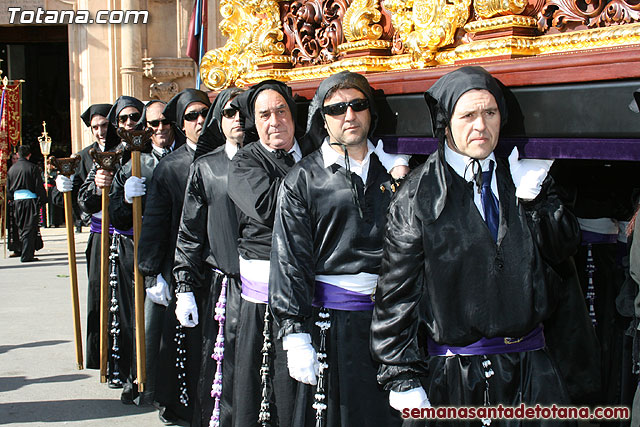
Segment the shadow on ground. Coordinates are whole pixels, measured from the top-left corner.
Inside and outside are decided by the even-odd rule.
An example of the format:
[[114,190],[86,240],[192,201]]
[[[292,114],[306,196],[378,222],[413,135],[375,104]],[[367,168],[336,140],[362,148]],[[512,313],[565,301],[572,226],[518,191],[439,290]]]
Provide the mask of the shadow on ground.
[[78,399],[76,400],[52,401],[22,402],[0,404],[0,411],[3,415],[0,419],[0,424],[19,424],[35,422],[66,422],[105,419],[133,415],[154,411],[154,407],[139,407],[131,405],[123,405],[119,400],[97,399]]
[[0,392],[14,391],[26,386],[34,384],[51,383],[71,382],[85,379],[90,377],[90,375],[78,374],[70,374],[68,375],[61,375],[48,377],[29,379],[23,376],[11,377],[0,377]]
[[12,350],[17,349],[29,348],[50,346],[62,344],[70,342],[68,340],[50,340],[46,341],[39,341],[19,344],[7,345],[0,345],[0,354],[6,353]]

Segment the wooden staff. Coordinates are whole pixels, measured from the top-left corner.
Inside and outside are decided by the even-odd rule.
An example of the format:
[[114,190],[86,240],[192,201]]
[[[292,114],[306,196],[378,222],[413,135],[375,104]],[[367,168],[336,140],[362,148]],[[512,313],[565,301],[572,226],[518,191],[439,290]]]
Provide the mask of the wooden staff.
[[[107,383],[108,334],[109,270],[109,220],[109,199],[110,185],[102,188],[102,211],[101,234],[101,269],[100,302],[100,383]],[[102,152],[92,148],[89,153],[99,168],[108,171],[113,172],[117,163],[121,156],[122,152]]]
[[[75,241],[73,229],[72,204],[72,192],[63,192],[64,199],[65,221],[67,234],[68,254],[72,302],[74,325],[77,369],[83,370],[83,361],[82,342],[80,312],[79,301],[77,273],[75,245]],[[60,174],[69,178],[74,173],[81,158],[75,157],[57,159],[52,156],[50,160]]]
[[[138,260],[138,246],[141,229],[142,215],[142,202],[141,197],[133,197],[133,203],[134,263],[134,283],[136,344],[137,366],[137,379],[138,391],[143,392],[146,381],[146,353],[144,319],[144,300],[145,292],[143,278],[139,271]],[[153,132],[150,128],[142,131],[129,131],[123,128],[118,128],[118,134],[131,152],[131,176],[141,177],[140,152],[147,147]]]

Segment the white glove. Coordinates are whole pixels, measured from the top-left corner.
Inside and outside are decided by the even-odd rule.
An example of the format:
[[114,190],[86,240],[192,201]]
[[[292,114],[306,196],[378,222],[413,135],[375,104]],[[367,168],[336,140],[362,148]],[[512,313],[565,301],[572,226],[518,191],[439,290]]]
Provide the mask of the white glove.
[[399,411],[401,411],[405,408],[416,408],[431,407],[431,404],[424,389],[421,386],[404,392],[400,392],[390,391],[389,398],[390,406]]
[[312,385],[317,383],[317,375],[319,371],[319,364],[317,358],[316,352],[311,343],[311,336],[307,333],[294,333],[285,336],[283,339],[283,347],[287,352],[288,369],[291,377],[300,382]]
[[65,176],[60,174],[61,175],[58,175],[55,182],[56,182],[56,187],[59,192],[63,193],[67,192],[71,192],[73,188],[73,184],[71,179]]
[[377,156],[383,166],[389,172],[397,166],[408,166],[411,156],[407,155],[386,153],[383,148],[383,141],[379,139],[375,148],[374,152]]
[[175,313],[178,320],[183,327],[195,327],[198,323],[198,312],[193,292],[181,292],[177,294],[177,299]]
[[515,146],[508,159],[510,165],[510,169],[513,181],[516,187],[516,196],[521,199],[526,200],[532,200],[540,193],[542,184],[547,175],[550,168],[554,160],[522,159],[518,160],[519,154],[517,147]]
[[140,177],[130,176],[126,181],[124,187],[124,195],[126,203],[132,204],[133,197],[137,197],[142,196],[146,193],[146,187],[144,183],[146,179],[145,177],[139,178]]
[[146,289],[146,294],[149,299],[154,303],[159,305],[168,306],[170,298],[170,292],[169,287],[167,283],[163,277],[161,273],[157,275],[156,285],[152,287]]

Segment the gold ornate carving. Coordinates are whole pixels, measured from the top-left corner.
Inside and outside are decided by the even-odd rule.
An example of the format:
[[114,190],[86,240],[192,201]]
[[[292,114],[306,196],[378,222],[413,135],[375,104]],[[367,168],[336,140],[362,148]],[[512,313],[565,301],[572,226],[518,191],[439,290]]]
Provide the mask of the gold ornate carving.
[[537,27],[537,19],[533,17],[517,15],[509,15],[490,19],[480,20],[470,22],[464,26],[464,30],[471,33],[501,29],[501,28],[510,27],[533,28]]
[[222,0],[220,8],[222,19],[219,26],[222,34],[229,38],[224,47],[207,52],[203,58],[200,70],[201,77],[206,86],[213,90],[220,90],[235,84],[240,86],[244,85],[243,76],[256,68],[256,63],[280,63],[284,49],[282,26],[280,19],[279,6],[277,0]]
[[471,0],[390,0],[385,3],[385,7],[393,13],[392,21],[399,36],[403,40],[404,50],[411,55],[416,67],[423,67],[433,62],[436,52],[441,48],[453,43],[455,32],[465,24],[468,19]]
[[490,18],[499,15],[520,14],[524,11],[528,4],[528,0],[474,0],[474,9],[477,15],[481,18]]
[[367,49],[389,49],[391,46],[391,41],[385,40],[361,40],[348,43],[344,43],[338,46],[338,52],[344,52],[356,50]]
[[379,5],[377,0],[354,0],[345,13],[342,25],[345,38],[348,42],[354,42],[362,40],[378,40],[382,34],[383,28],[379,23],[382,15],[379,9]]
[[[568,23],[569,9],[565,3],[575,0],[526,0],[479,0],[475,0],[475,15],[494,17],[468,21],[472,0],[355,0],[316,0],[318,4],[340,4],[345,6],[338,12],[317,8],[323,15],[302,19],[301,23],[323,22],[324,14],[333,13],[329,30],[336,33],[336,50],[331,51],[332,57],[316,55],[318,60],[299,61],[291,68],[294,44],[289,33],[283,36],[280,9],[292,15],[292,3],[282,0],[222,0],[221,11],[223,19],[220,25],[222,33],[229,38],[224,47],[206,53],[200,71],[208,88],[219,90],[232,85],[243,86],[271,78],[283,81],[295,81],[325,78],[342,70],[370,73],[407,70],[432,66],[499,59],[506,57],[531,56],[584,51],[606,47],[640,45],[640,24],[628,23],[640,19],[636,0],[610,0],[611,7],[591,10],[591,20],[580,24],[604,27],[550,34],[539,36],[534,29],[554,18]],[[469,35],[462,38],[455,32],[463,28]],[[388,56],[383,52],[391,47],[395,54]],[[312,0],[297,0],[302,6]],[[543,11],[542,4],[554,6]],[[376,25],[382,26],[382,33],[378,32]],[[608,0],[592,0],[595,4]],[[562,13],[551,16],[560,8]]]
[[547,35],[536,37],[508,37],[477,41],[456,47],[455,50],[438,57],[439,63],[452,63],[457,61],[506,55],[531,56],[574,51],[582,51],[599,48],[606,47],[640,44],[640,24],[602,28],[575,32]]

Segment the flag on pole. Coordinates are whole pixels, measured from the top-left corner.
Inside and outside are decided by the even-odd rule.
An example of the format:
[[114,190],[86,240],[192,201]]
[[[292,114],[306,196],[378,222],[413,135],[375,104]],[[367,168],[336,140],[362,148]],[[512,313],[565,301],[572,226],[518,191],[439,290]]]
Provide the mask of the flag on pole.
[[[202,58],[207,50],[207,36],[208,32],[207,23],[208,19],[207,12],[207,0],[196,0],[194,6],[189,26],[188,42],[187,47],[187,56],[191,57],[199,67]],[[196,88],[200,89],[200,82],[199,71],[196,80]]]

